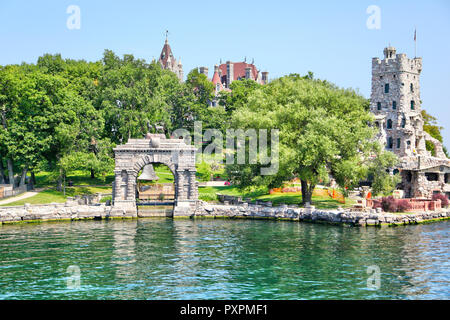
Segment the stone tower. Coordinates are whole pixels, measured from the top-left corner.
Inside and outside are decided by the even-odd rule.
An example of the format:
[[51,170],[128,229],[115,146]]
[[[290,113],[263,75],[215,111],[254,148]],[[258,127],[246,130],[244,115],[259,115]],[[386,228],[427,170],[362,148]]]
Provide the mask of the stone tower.
[[423,131],[423,120],[421,114],[420,85],[420,74],[422,70],[422,58],[409,59],[405,54],[396,54],[396,49],[393,47],[388,47],[384,49],[384,59],[373,58],[372,63],[372,79],[371,110],[375,115],[376,119],[376,124],[380,129],[380,133],[379,137],[380,141],[386,145],[386,148],[401,157],[421,154],[426,155],[425,140],[425,135]]
[[[384,51],[384,59],[372,58],[372,88],[370,110],[375,116],[375,123],[379,129],[378,140],[390,151],[396,154],[399,158],[400,162],[396,168],[392,168],[392,173],[399,172],[402,179],[399,188],[403,190],[406,197],[420,197],[431,198],[433,193],[441,192],[450,197],[450,162],[445,155],[441,143],[423,130],[423,119],[421,113],[420,86],[420,76],[422,69],[422,58],[409,59],[405,54],[397,54],[395,47],[386,47]],[[434,154],[426,150],[426,140],[434,145]]]
[[182,64],[180,58],[178,61],[174,58],[170,45],[169,45],[167,36],[166,35],[166,39],[158,61],[161,65],[163,69],[166,69],[171,71],[175,73],[180,81],[183,81],[184,75]]

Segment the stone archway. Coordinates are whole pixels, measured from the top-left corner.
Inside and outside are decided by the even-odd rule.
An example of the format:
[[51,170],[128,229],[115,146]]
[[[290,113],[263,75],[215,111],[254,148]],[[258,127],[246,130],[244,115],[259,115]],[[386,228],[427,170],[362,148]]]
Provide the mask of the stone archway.
[[137,216],[136,201],[136,197],[135,193],[137,176],[140,170],[147,164],[160,163],[166,165],[174,175],[175,197],[174,216],[189,216],[194,212],[197,204],[198,196],[198,183],[196,179],[195,156],[195,147],[190,145],[186,145],[182,139],[166,139],[164,134],[147,134],[146,139],[131,139],[124,145],[120,145],[114,149],[115,157],[115,180],[113,183],[113,211],[118,213],[124,212],[126,216]]

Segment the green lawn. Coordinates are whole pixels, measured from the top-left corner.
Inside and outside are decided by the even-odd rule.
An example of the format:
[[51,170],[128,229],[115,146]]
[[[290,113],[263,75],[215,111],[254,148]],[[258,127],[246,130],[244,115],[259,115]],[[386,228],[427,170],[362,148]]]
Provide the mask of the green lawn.
[[[68,185],[69,181],[73,181],[73,185],[110,185],[114,180],[114,174],[107,175],[104,182],[102,179],[97,178],[91,179],[89,172],[84,171],[76,171],[66,177],[66,186]],[[50,172],[45,171],[41,171],[35,174],[36,180],[36,187],[55,187],[56,183],[56,179],[54,175]]]
[[[286,204],[292,204],[301,205],[302,198],[301,193],[281,193],[267,194],[266,190],[242,191],[236,187],[232,186],[223,186],[219,187],[199,187],[199,199],[206,201],[218,202],[217,193],[234,196],[241,196],[244,198],[250,198],[254,200],[271,201],[273,205]],[[342,204],[335,200],[328,197],[313,196],[312,199],[313,205],[321,209],[334,209],[340,207],[348,207],[354,204],[354,200],[346,199],[346,204]]]
[[52,202],[59,203],[63,203],[66,201],[66,197],[64,197],[63,193],[59,192],[55,190],[45,190],[34,196],[20,200],[10,203],[2,205],[0,206],[15,206],[24,205],[25,203],[34,204],[41,204],[54,203]]
[[[63,203],[68,196],[82,195],[100,193],[112,193],[111,184],[114,179],[113,175],[106,176],[106,182],[99,179],[91,179],[89,172],[78,171],[66,178],[66,184],[70,179],[76,187],[66,187],[66,197],[62,193],[52,189],[46,190],[35,196],[5,205],[5,206],[22,205],[26,203],[35,204],[43,204],[55,202]],[[256,189],[249,191],[243,191],[234,186],[221,186],[219,187],[199,187],[199,198],[204,201],[217,202],[218,200],[217,193],[235,196],[240,196],[254,200],[271,201],[273,205],[286,204],[290,204],[301,205],[302,198],[301,193],[281,193],[267,194],[267,190],[263,189]],[[333,199],[326,197],[313,196],[313,203],[317,208],[326,209],[333,209],[339,206],[348,207],[354,204],[352,200],[346,199],[346,204],[342,204]],[[173,174],[167,166],[159,164],[155,164],[154,169],[159,178],[158,183],[173,183],[174,179]],[[41,172],[36,175],[37,187],[47,187],[54,188],[55,184],[54,180],[49,172]]]
[[24,205],[25,203],[34,204],[46,204],[55,202],[56,203],[64,203],[68,197],[79,195],[89,195],[97,193],[111,193],[112,191],[111,187],[107,186],[102,187],[66,187],[66,196],[64,196],[64,193],[51,189],[45,190],[37,194],[37,195],[10,203],[2,205],[0,206],[13,206]]
[[157,183],[174,183],[174,178],[172,173],[168,167],[164,165],[160,164],[155,164],[153,165],[156,175],[158,176],[159,180],[157,180]]

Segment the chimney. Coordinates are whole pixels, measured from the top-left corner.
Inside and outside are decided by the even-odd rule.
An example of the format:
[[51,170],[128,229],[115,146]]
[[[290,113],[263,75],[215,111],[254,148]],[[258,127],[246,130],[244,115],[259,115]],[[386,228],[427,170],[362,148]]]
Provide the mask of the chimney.
[[263,84],[267,84],[268,82],[268,74],[270,73],[266,72],[262,72],[262,82]]
[[251,67],[246,67],[245,70],[245,78],[247,79],[251,79]]
[[200,67],[199,70],[200,73],[203,74],[208,78],[208,68],[206,67]]
[[227,68],[227,84],[226,82],[227,88],[229,88],[234,79],[234,67],[232,62],[228,61],[226,62]]

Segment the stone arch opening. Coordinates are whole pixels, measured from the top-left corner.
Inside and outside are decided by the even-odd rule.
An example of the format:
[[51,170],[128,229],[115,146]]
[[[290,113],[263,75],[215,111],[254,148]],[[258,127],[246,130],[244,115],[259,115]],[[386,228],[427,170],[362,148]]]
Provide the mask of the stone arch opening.
[[175,200],[175,176],[171,169],[166,164],[155,162],[150,164],[146,164],[137,174],[135,185],[136,201],[138,216],[144,217],[169,216],[173,215]]
[[[121,210],[125,215],[132,216],[137,216],[136,199],[136,191],[138,174],[147,165],[162,164],[168,167],[174,178],[174,206],[173,215],[190,215],[194,212],[197,205],[198,195],[198,183],[196,180],[195,157],[195,147],[190,145],[186,145],[183,139],[166,139],[165,134],[147,134],[146,139],[130,139],[125,145],[121,145],[114,149],[115,157],[115,179],[113,187],[113,205],[118,215]],[[127,175],[123,174],[124,170]]]

